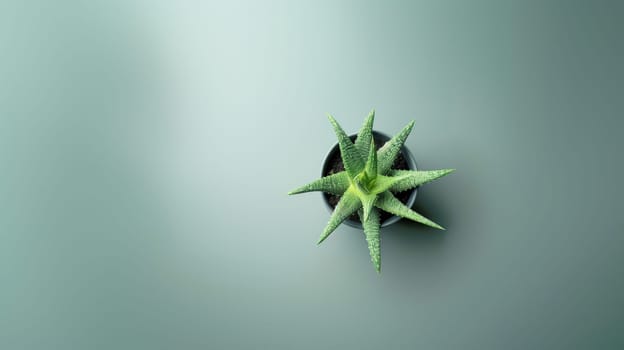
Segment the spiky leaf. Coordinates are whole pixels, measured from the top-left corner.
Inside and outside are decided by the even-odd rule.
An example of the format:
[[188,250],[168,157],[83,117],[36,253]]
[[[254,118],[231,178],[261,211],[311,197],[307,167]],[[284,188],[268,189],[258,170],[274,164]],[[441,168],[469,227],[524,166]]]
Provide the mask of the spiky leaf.
[[323,177],[303,186],[289,192],[288,194],[290,195],[314,191],[321,191],[333,194],[340,195],[346,191],[350,184],[348,174],[344,171],[327,176]]
[[381,147],[378,151],[378,170],[379,174],[386,174],[390,169],[393,163],[400,151],[402,146],[409,135],[413,127],[415,121],[412,121],[402,129],[398,134],[393,137]]
[[377,153],[376,151],[374,142],[370,143],[369,151],[366,164],[365,165],[365,171],[367,176],[370,180],[374,180],[377,177],[378,173],[377,169],[378,169]]
[[387,191],[379,195],[377,200],[375,206],[385,211],[398,216],[402,217],[436,228],[444,230],[444,228],[432,221],[419,214],[406,206],[396,198],[393,194]]
[[378,175],[376,179],[374,187],[372,193],[377,194],[383,193],[399,182],[408,178],[410,176],[408,175],[390,176]]
[[423,171],[397,170],[393,170],[391,173],[391,178],[398,178],[399,180],[392,184],[389,188],[390,191],[397,192],[408,190],[416,187],[420,185],[434,180],[444,176],[454,171],[456,169],[439,169],[441,170]]
[[370,214],[367,219],[364,220],[362,210],[359,211],[360,219],[363,224],[364,232],[367,241],[372,263],[375,267],[376,270],[379,274],[381,268],[380,245],[380,218],[379,209],[373,208]]
[[334,210],[327,225],[324,230],[317,244],[322,243],[343,221],[356,211],[361,208],[362,204],[357,195],[351,190],[347,190],[341,198]]
[[331,114],[327,116],[330,121],[337,137],[343,163],[346,171],[351,178],[354,178],[358,173],[362,171],[364,167],[364,163],[359,152],[355,147],[351,140]]
[[373,123],[374,123],[375,110],[373,109],[369,114],[365,121],[361,127],[357,135],[358,135],[355,141],[355,146],[361,154],[362,159],[366,159],[369,150],[369,146],[372,142],[373,137],[372,134]]
[[364,220],[367,220],[373,208],[373,206],[378,196],[374,195],[360,195],[359,197],[362,204],[363,214]]

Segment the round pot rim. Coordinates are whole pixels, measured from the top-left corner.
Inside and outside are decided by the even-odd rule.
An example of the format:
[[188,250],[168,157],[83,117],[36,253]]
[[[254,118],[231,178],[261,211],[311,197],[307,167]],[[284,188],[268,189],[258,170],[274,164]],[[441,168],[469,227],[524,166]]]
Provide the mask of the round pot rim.
[[[401,152],[405,159],[410,170],[417,170],[417,164],[412,154],[404,144],[401,148]],[[338,143],[335,143],[326,154],[321,165],[321,176],[325,176],[324,171],[328,161],[331,155],[336,152],[339,147]],[[406,206],[410,208],[414,205],[418,190],[418,186],[411,191]],[[381,227],[387,227],[401,220],[401,217],[394,215],[381,223]],[[342,223],[355,228],[364,229],[360,221],[355,221],[348,218]],[[385,140],[384,143],[392,138],[385,133],[373,130],[373,139],[380,138]],[[321,195],[326,207],[331,214],[334,209],[328,202],[325,197],[325,193],[321,192]],[[358,134],[350,134],[349,137],[353,140]]]

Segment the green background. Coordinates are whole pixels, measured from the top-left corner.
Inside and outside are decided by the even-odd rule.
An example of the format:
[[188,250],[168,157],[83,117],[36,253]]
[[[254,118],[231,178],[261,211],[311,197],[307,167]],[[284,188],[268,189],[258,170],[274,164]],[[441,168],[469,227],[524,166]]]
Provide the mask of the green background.
[[[0,10],[0,349],[524,349],[623,349],[624,345],[622,158],[624,122],[624,5],[617,1],[378,1],[250,2],[4,1]],[[348,132],[355,132],[371,107],[377,110],[376,129],[392,135],[412,119],[417,123],[407,143],[422,169],[457,168],[456,172],[421,188],[415,208],[448,229],[442,232],[404,221],[382,230],[382,275],[375,273],[361,232],[342,225],[322,246],[314,245],[329,216],[317,193],[288,197],[286,191],[318,177],[323,157],[336,140],[324,114],[332,112]]]

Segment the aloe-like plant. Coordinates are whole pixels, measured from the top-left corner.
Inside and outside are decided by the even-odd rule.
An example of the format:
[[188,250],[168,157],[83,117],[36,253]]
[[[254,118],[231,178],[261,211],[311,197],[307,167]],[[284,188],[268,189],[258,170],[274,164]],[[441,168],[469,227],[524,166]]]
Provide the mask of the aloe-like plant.
[[412,210],[395,197],[394,193],[412,189],[420,185],[449,174],[455,169],[446,169],[426,171],[404,170],[395,170],[391,168],[405,141],[413,128],[414,120],[376,151],[372,132],[375,113],[373,109],[366,119],[353,142],[334,118],[330,114],[328,117],[336,134],[345,170],[319,179],[289,192],[290,195],[314,191],[321,191],[341,196],[318,242],[319,245],[348,217],[357,212],[363,227],[373,265],[379,273],[381,268],[380,241],[380,210],[439,229],[444,229],[439,225]]

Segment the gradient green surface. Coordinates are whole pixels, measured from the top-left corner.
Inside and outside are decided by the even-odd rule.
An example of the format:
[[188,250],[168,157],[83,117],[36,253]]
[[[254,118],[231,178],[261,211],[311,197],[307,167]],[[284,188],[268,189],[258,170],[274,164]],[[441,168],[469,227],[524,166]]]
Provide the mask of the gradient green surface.
[[[624,6],[618,1],[564,1],[296,2],[99,2],[29,3],[9,0],[0,6],[0,349],[474,349],[620,349],[624,347],[624,242],[621,180],[624,121]],[[371,107],[377,110],[376,129],[392,135],[413,118],[417,125],[407,142],[421,169],[456,168],[456,173],[422,187],[414,207],[448,229],[443,232],[404,222],[382,230],[382,275],[374,273],[362,233],[344,225],[320,246],[314,245],[329,216],[317,193],[288,198],[285,192],[318,176],[323,156],[336,141],[324,113],[331,112],[349,132],[355,132]]]

